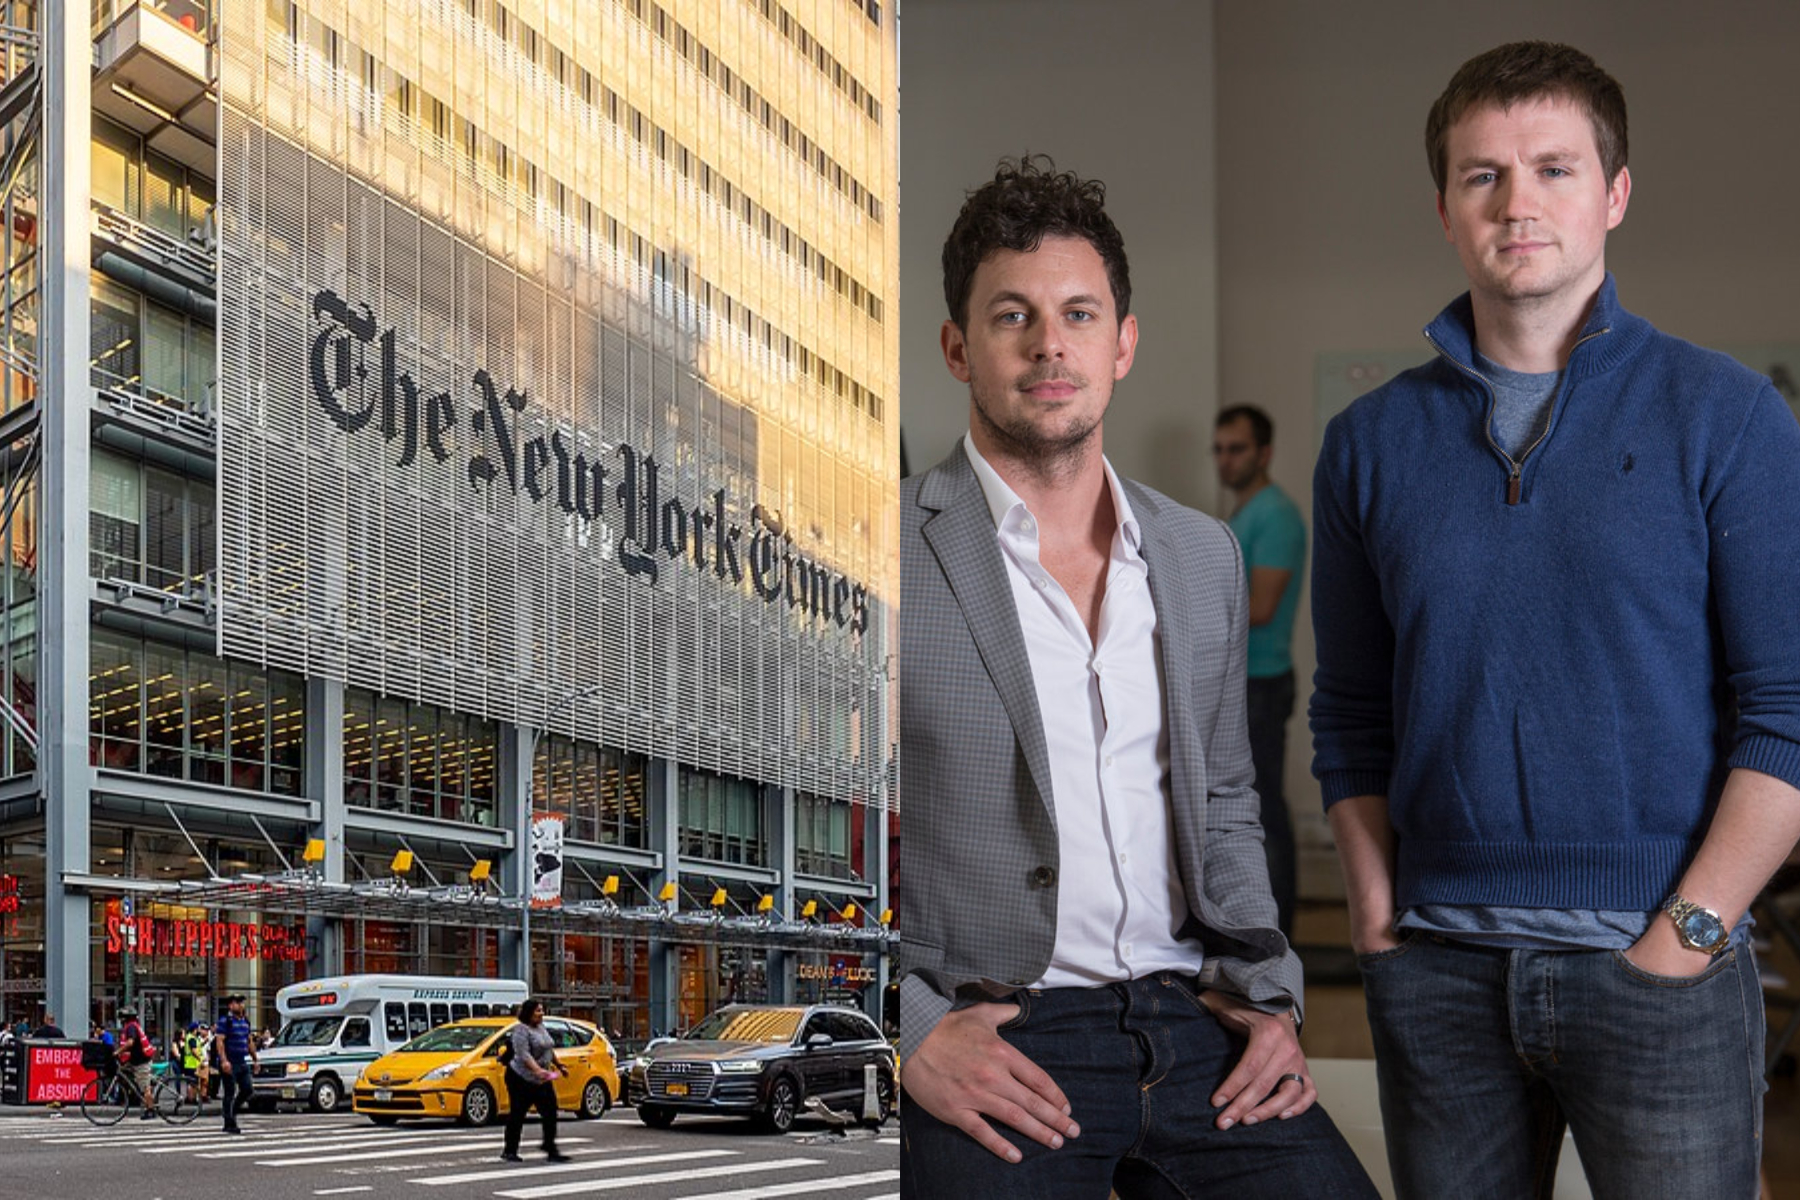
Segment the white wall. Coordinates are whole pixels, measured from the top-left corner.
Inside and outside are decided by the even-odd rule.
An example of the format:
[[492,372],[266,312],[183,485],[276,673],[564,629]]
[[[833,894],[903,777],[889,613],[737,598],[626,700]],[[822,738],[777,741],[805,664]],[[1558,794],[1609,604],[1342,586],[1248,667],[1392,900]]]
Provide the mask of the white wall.
[[1000,156],[1049,153],[1061,168],[1106,181],[1108,210],[1125,238],[1142,338],[1133,372],[1118,386],[1105,426],[1105,450],[1119,470],[1191,503],[1211,495],[1211,415],[1216,409],[1218,319],[1214,231],[1212,3],[1154,0],[904,0],[899,11],[901,47],[902,426],[913,471],[924,471],[944,456],[968,425],[967,389],[949,376],[942,362],[937,334],[946,314],[938,256],[967,191],[991,178]]

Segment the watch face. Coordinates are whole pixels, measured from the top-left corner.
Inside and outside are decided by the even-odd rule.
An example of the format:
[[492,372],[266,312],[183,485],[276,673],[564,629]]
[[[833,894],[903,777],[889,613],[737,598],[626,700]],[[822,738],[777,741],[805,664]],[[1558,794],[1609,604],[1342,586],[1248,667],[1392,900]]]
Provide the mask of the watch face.
[[1721,921],[1707,911],[1697,911],[1689,914],[1680,921],[1679,927],[1685,941],[1694,948],[1711,951],[1724,936],[1725,932]]

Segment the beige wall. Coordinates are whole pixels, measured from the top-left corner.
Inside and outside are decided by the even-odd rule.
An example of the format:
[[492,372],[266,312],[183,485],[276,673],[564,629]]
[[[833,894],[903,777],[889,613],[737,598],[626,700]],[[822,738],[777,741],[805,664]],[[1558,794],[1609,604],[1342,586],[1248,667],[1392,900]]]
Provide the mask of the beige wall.
[[[1800,82],[1795,73],[1800,6],[1773,1],[1708,6],[1664,0],[1577,4],[1527,0],[1496,8],[1391,0],[1345,5],[1294,0],[1217,5],[1221,397],[1266,406],[1278,425],[1274,477],[1309,511],[1316,355],[1322,351],[1420,348],[1422,327],[1465,283],[1436,218],[1421,132],[1428,107],[1462,61],[1494,45],[1527,37],[1566,41],[1586,49],[1622,83],[1630,109],[1633,192],[1625,223],[1610,237],[1608,259],[1626,305],[1672,332],[1702,343],[1800,342],[1800,219]],[[1308,770],[1310,751],[1302,711],[1289,728],[1289,802],[1317,835],[1318,792]],[[1295,637],[1303,707],[1313,662],[1309,609],[1302,609]]]
[[1218,330],[1213,197],[1212,4],[1164,0],[903,0],[901,7],[902,424],[912,469],[919,472],[938,462],[968,425],[967,389],[947,375],[937,344],[945,312],[938,255],[967,190],[990,178],[1000,156],[1048,152],[1060,166],[1108,183],[1108,209],[1125,238],[1142,337],[1135,367],[1117,389],[1105,426],[1106,453],[1120,470],[1193,504],[1209,496],[1211,415],[1215,408]]

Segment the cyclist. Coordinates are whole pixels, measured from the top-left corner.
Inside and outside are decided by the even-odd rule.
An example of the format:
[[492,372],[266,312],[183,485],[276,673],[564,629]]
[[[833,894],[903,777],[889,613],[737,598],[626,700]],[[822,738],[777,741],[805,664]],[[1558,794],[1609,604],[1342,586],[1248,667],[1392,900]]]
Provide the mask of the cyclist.
[[154,1118],[154,1103],[151,1090],[154,1049],[139,1020],[136,1008],[128,1005],[121,1008],[119,1014],[122,1024],[115,1053],[142,1105],[141,1121]]

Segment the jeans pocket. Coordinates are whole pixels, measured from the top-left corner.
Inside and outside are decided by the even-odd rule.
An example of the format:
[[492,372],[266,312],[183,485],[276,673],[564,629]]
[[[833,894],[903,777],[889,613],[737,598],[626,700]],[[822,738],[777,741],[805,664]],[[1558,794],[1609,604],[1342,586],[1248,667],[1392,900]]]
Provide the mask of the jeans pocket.
[[1735,960],[1739,948],[1734,946],[1717,955],[1699,974],[1688,976],[1666,976],[1647,971],[1632,962],[1623,950],[1610,951],[1615,966],[1628,978],[1639,985],[1671,989],[1693,988],[1708,982],[1725,971]]
[[1367,954],[1357,954],[1357,963],[1363,968],[1384,963],[1402,956],[1409,952],[1423,936],[1422,932],[1415,929],[1407,932],[1395,947]]
[[1029,991],[1021,990],[1008,997],[1007,1001],[1016,1005],[1018,1012],[1011,1018],[996,1027],[996,1032],[1005,1032],[1023,1028],[1029,1018],[1031,1006]]

